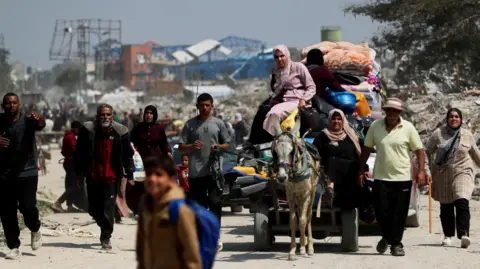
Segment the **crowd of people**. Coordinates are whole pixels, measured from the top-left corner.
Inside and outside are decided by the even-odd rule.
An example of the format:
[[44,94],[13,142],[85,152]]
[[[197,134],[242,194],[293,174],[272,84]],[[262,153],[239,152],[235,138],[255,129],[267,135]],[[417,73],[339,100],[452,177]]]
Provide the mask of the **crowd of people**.
[[[323,98],[326,89],[344,91],[324,66],[321,52],[313,50],[308,54],[307,65],[291,61],[286,46],[276,46],[273,52],[276,64],[272,74],[272,96],[261,105],[254,121],[247,144],[243,143],[248,131],[239,113],[235,115],[235,123],[231,128],[220,118],[213,116],[214,101],[211,95],[205,93],[198,96],[196,103],[199,114],[186,122],[180,132],[179,149],[183,154],[180,166],[175,166],[167,139],[168,131],[159,119],[156,106],[148,106],[141,111],[142,120],[125,114],[123,119],[116,119],[114,109],[108,104],[99,105],[94,120],[72,122],[70,131],[66,132],[63,147],[66,192],[53,204],[59,211],[64,201],[70,209],[75,202],[74,188],[85,183],[88,200],[86,209],[101,229],[100,241],[103,249],[112,250],[111,238],[118,213],[116,197],[122,194],[120,182],[124,181],[127,188],[139,188],[134,179],[135,167],[133,157],[136,151],[142,158],[146,175],[145,185],[140,188],[138,216],[137,249],[138,268],[203,268],[195,212],[187,205],[181,205],[176,225],[170,225],[171,213],[168,206],[172,201],[189,198],[212,212],[220,224],[222,214],[221,193],[209,163],[210,153],[227,149],[233,144],[246,144],[245,149],[260,141],[268,141],[282,132],[280,124],[295,108],[302,110],[314,106],[312,99]],[[390,98],[383,103],[385,117],[374,122],[362,140],[350,126],[343,112],[337,108],[329,111],[328,122],[314,141],[326,173],[331,178],[340,209],[358,208],[365,198],[362,194],[365,177],[374,178],[371,198],[382,236],[376,248],[379,253],[385,253],[389,247],[393,256],[405,256],[402,241],[407,216],[413,179],[420,185],[433,182],[432,197],[441,204],[441,221],[445,238],[442,244],[450,245],[456,230],[462,248],[470,246],[469,231],[470,216],[469,205],[474,186],[473,165],[480,165],[480,153],[472,133],[462,126],[463,116],[459,109],[450,109],[446,116],[446,124],[435,131],[424,146],[413,124],[402,118],[403,104],[400,99]],[[41,227],[36,201],[38,174],[36,163],[35,132],[46,127],[43,115],[21,113],[19,97],[13,93],[3,96],[2,107],[5,111],[0,117],[0,216],[10,252],[5,258],[14,260],[20,256],[19,228],[16,212],[18,207],[31,233],[32,249],[37,250],[42,246]],[[366,160],[375,149],[376,157],[373,172],[367,170]],[[415,154],[418,168],[413,174],[411,152]],[[216,250],[221,251],[223,247],[222,241],[218,240]]]

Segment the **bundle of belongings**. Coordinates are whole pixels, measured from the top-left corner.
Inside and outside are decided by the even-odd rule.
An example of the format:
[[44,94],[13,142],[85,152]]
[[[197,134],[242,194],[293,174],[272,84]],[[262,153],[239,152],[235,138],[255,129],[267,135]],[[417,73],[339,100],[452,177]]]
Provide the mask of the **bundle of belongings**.
[[381,111],[382,87],[379,76],[380,72],[380,65],[375,61],[376,51],[370,48],[367,43],[362,43],[357,45],[347,42],[333,42],[325,41],[320,43],[307,47],[302,50],[301,55],[305,63],[307,54],[311,49],[319,49],[324,56],[324,61],[325,65],[341,85],[346,92],[333,91],[328,88],[326,101],[333,106],[342,110],[347,115],[356,112],[359,116],[364,117],[369,116],[372,111]]

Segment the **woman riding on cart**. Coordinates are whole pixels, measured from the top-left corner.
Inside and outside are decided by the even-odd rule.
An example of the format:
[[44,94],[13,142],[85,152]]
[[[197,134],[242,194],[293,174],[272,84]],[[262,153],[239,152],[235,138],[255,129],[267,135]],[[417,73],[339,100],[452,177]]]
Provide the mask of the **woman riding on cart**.
[[272,96],[261,105],[254,119],[248,143],[252,145],[271,142],[274,136],[278,135],[281,131],[280,126],[281,121],[297,108],[301,108],[311,106],[310,101],[316,92],[315,84],[305,65],[291,60],[289,51],[287,47],[283,45],[279,45],[274,48],[273,53],[276,65],[273,71],[272,76],[271,87],[273,92]]

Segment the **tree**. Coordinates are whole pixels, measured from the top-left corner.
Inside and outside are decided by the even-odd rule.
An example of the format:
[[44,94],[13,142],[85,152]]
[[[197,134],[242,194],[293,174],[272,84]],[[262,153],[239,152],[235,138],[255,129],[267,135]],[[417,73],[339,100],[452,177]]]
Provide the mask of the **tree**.
[[476,0],[371,0],[365,4],[353,5],[346,8],[346,12],[356,15],[367,16],[383,24],[383,29],[372,39],[373,45],[379,52],[394,51],[394,59],[399,65],[396,77],[397,84],[407,84],[412,81],[423,83],[427,80],[442,83],[448,83],[455,80],[456,65],[459,64],[461,77],[460,86],[466,87],[480,83],[480,57],[478,53],[480,46],[480,2]]
[[64,89],[66,93],[70,93],[75,92],[82,78],[82,72],[80,68],[81,67],[73,66],[66,69],[59,74],[55,80],[55,84],[60,87],[65,88]]
[[9,50],[0,48],[0,93],[5,93],[15,91],[15,86],[11,78],[11,71],[12,69],[10,64],[9,63],[9,58],[10,54]]

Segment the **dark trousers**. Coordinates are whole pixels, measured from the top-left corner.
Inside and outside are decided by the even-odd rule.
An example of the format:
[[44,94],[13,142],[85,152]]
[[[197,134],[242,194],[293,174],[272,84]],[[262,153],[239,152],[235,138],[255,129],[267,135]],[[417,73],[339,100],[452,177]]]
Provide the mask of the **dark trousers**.
[[110,239],[113,232],[114,226],[114,222],[116,210],[116,200],[117,192],[118,188],[117,183],[105,183],[101,181],[87,180],[88,206],[88,212],[94,219],[101,230],[101,234],[100,239],[101,241],[105,240]]
[[411,181],[393,182],[379,180],[375,180],[372,189],[376,219],[381,228],[382,236],[390,246],[402,246],[402,240],[409,208],[412,183]]
[[33,177],[15,178],[10,178],[0,181],[0,218],[2,223],[7,245],[9,249],[19,248],[20,244],[19,236],[20,234],[20,230],[18,225],[17,208],[23,216],[25,225],[33,232],[37,232],[41,228],[41,223],[39,217],[39,212],[36,205],[37,202],[36,195],[38,183],[38,176],[31,176]]
[[220,200],[220,194],[217,188],[216,183],[212,176],[206,176],[208,177],[189,178],[189,183],[190,189],[189,196],[190,198],[211,211],[212,213],[216,215],[220,223],[221,218],[222,206]]
[[445,237],[455,237],[455,227],[457,231],[457,236],[460,240],[462,236],[469,236],[470,221],[470,217],[469,202],[467,199],[459,199],[449,204],[440,204],[440,217],[443,230]]
[[63,166],[66,173],[65,180],[65,192],[59,197],[58,202],[62,203],[66,201],[68,207],[70,207],[73,205],[74,197],[75,193],[77,189],[76,176],[75,170],[73,164],[68,164],[64,163]]
[[266,103],[265,101],[258,109],[254,118],[252,124],[249,137],[248,140],[251,144],[255,145],[270,142],[273,140],[273,136],[269,133],[263,128],[263,123],[265,120],[266,116],[273,106],[264,104]]

